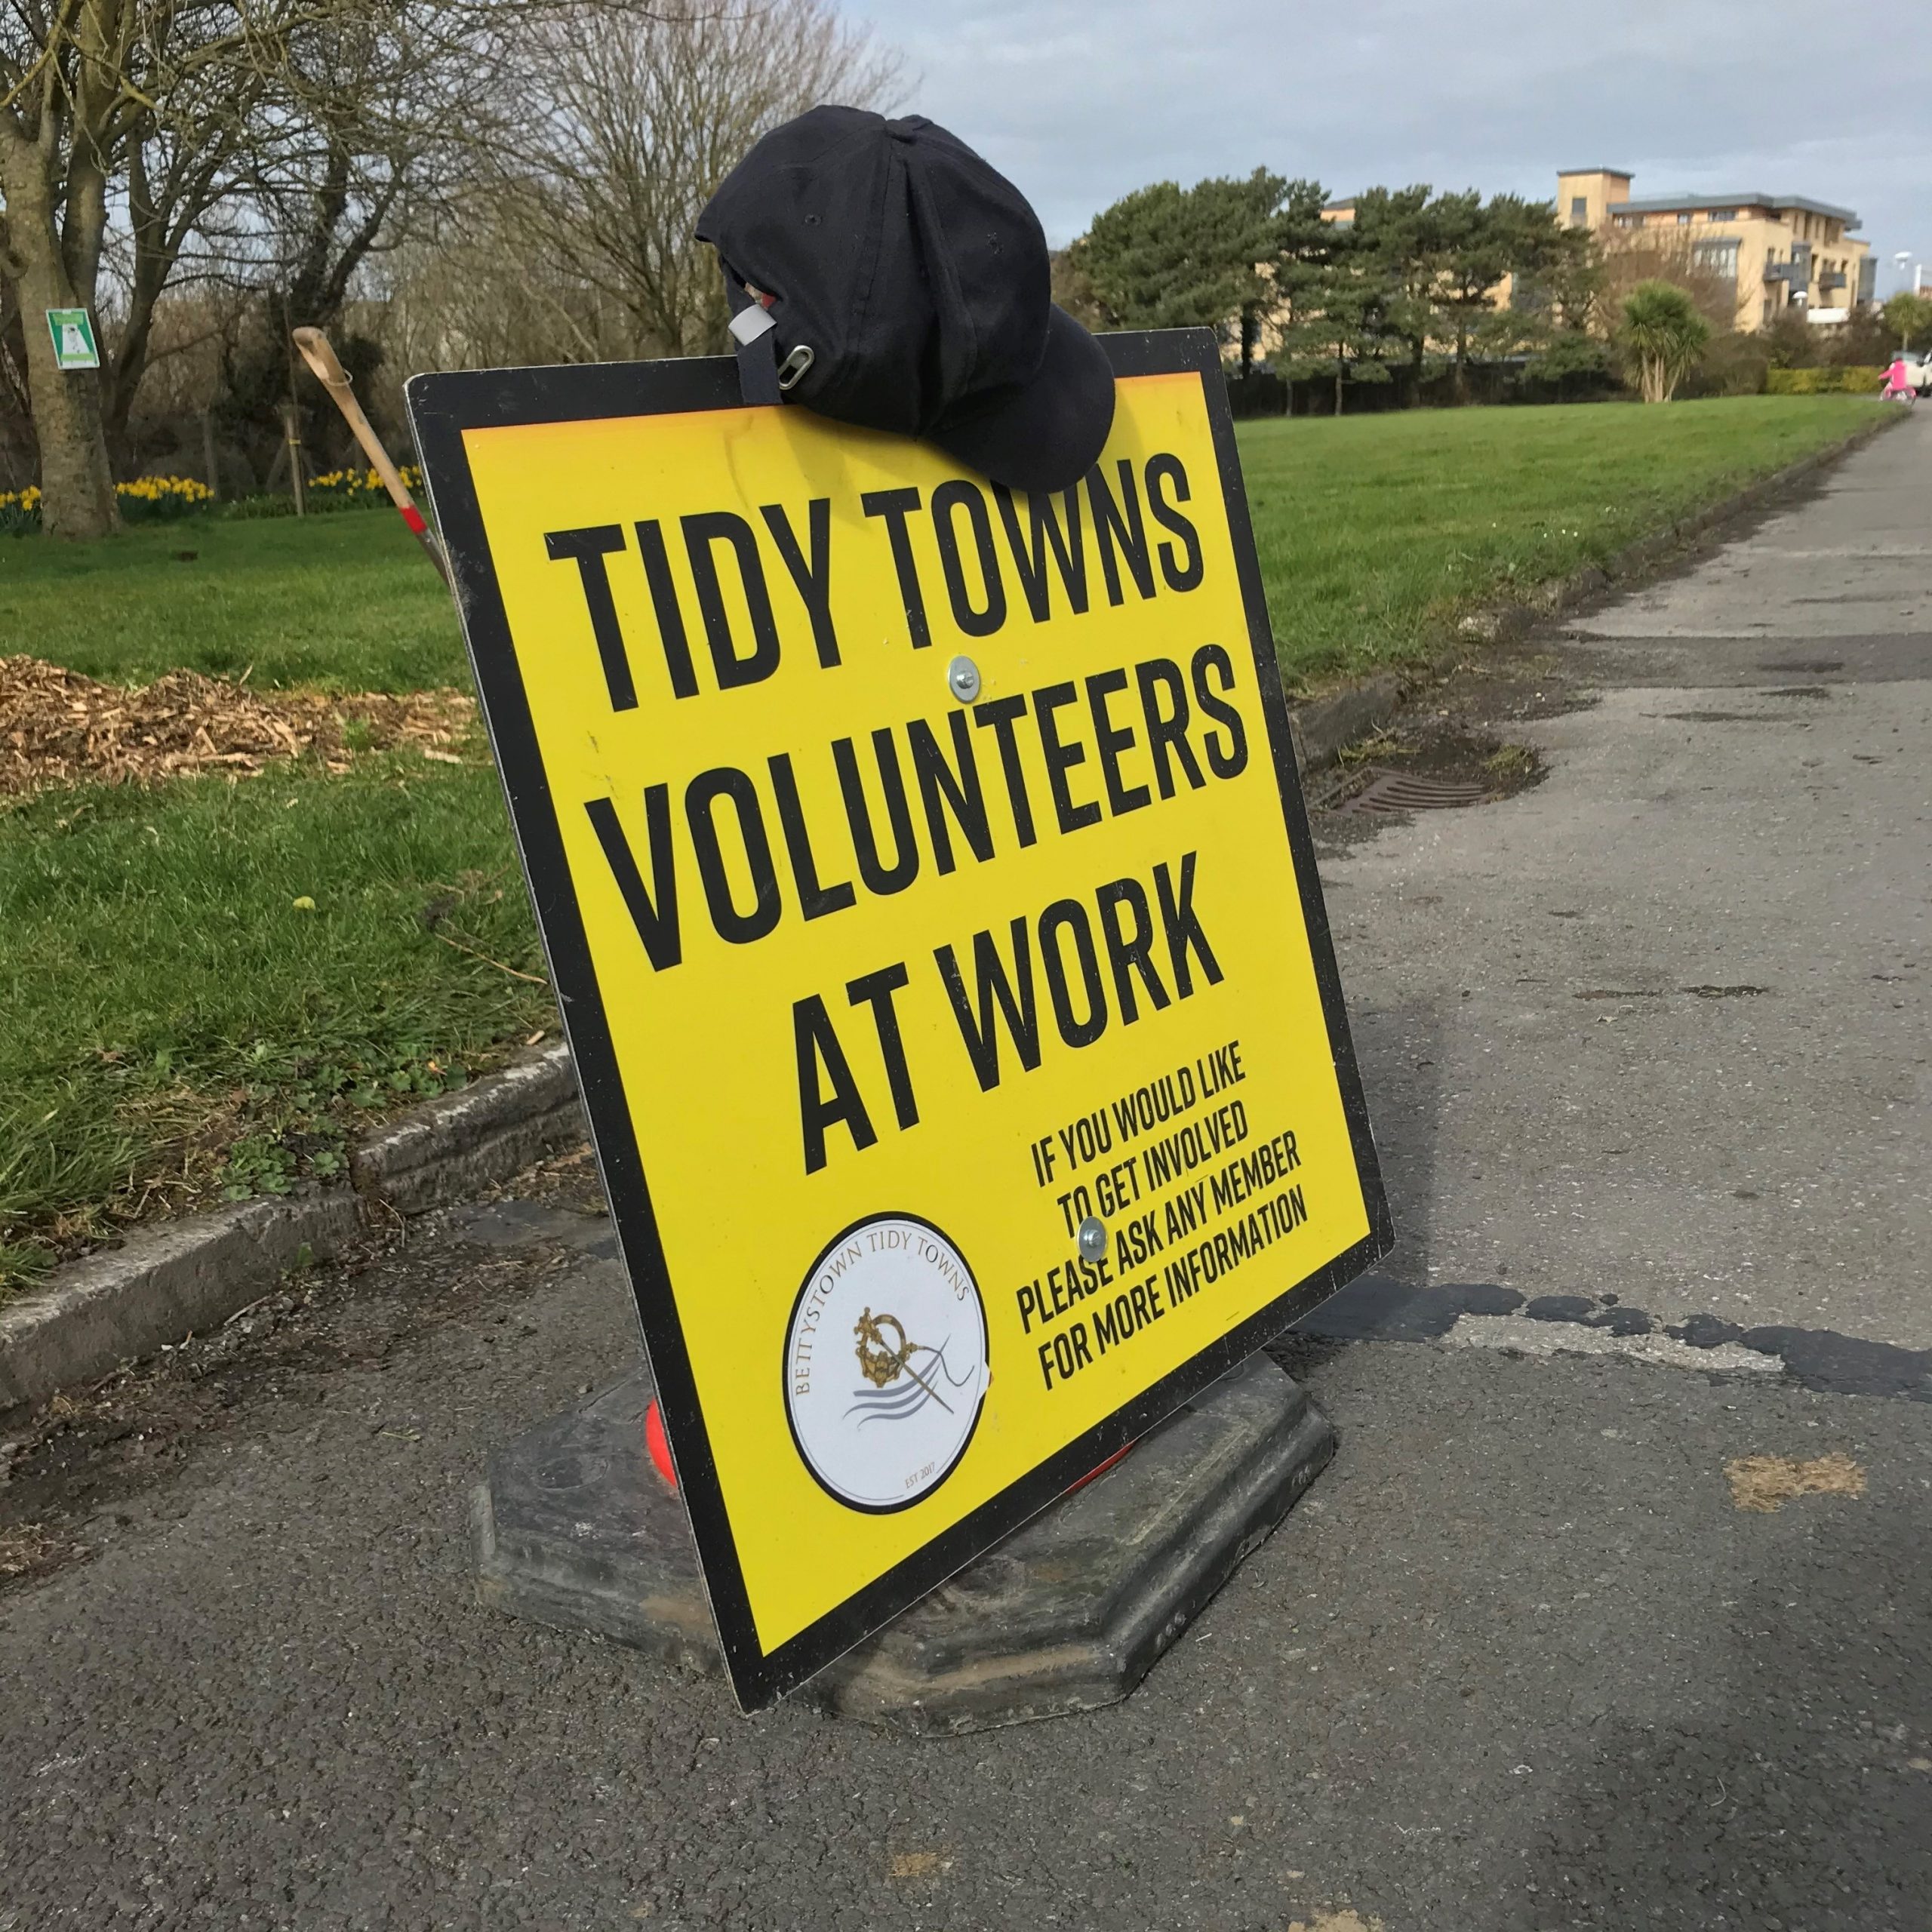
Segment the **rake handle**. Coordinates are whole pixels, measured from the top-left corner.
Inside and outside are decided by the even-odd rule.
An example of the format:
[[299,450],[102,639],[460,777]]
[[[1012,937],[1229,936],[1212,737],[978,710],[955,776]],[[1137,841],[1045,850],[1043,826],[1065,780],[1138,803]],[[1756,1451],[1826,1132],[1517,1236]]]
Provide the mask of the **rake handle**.
[[305,362],[328,392],[374,469],[377,472],[403,520],[449,587],[450,578],[446,558],[398,470],[355,396],[352,380],[321,331],[304,326],[292,331],[293,339]]

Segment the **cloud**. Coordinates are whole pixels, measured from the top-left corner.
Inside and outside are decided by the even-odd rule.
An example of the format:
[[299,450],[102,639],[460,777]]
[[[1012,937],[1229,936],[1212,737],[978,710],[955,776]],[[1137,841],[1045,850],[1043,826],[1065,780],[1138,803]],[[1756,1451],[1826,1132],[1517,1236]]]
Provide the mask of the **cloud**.
[[1234,8],[1171,0],[860,0],[847,8],[903,52],[915,75],[910,102],[980,148],[1031,196],[1055,243],[1071,239],[1100,208],[1147,181],[1249,172],[1257,165],[1320,179],[1334,193],[1412,182],[1553,196],[1558,167],[1604,163],[1632,170],[1638,195],[1755,189],[1852,206],[1881,257],[1909,248],[1932,262],[1932,214],[1922,185],[1932,176],[1932,38],[1878,0],[1632,0],[1619,9],[1552,8],[1525,0],[1374,0],[1332,8]]

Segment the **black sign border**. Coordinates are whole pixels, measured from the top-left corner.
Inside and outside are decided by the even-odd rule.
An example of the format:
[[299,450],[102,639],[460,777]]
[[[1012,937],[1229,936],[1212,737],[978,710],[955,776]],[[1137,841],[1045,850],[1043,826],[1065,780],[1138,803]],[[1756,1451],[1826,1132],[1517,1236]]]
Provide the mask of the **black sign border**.
[[875,1632],[1298,1320],[1387,1251],[1394,1235],[1346,1011],[1303,801],[1216,341],[1207,329],[1102,335],[1116,378],[1193,374],[1201,380],[1281,801],[1337,1078],[1371,1227],[1367,1235],[801,1632],[768,1653],[759,1643],[680,1324],[650,1195],[462,440],[467,430],[744,408],[731,357],[417,375],[405,389],[426,486],[448,557],[459,614],[593,1140],[731,1681],[743,1709],[764,1709]]

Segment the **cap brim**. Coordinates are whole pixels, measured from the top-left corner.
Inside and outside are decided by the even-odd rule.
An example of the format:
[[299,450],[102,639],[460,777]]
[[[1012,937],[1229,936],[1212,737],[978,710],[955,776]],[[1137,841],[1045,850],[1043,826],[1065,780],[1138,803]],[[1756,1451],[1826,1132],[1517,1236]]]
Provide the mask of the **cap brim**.
[[1110,363],[1098,343],[1073,318],[1055,306],[1050,309],[1047,351],[1032,380],[978,396],[928,433],[928,441],[994,481],[1029,493],[1064,490],[1077,482],[1098,459],[1110,430],[1115,406],[1115,381]]

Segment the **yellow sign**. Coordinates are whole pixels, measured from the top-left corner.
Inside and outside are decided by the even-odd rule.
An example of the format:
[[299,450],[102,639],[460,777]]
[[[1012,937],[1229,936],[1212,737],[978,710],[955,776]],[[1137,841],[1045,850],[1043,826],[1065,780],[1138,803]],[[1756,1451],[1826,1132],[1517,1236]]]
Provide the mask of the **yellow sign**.
[[741,407],[729,361],[420,377],[410,400],[476,669],[728,1660],[742,1701],[768,1703],[918,1597],[1345,1281],[1388,1244],[1389,1228],[1327,940],[1212,340],[1193,333],[1106,339],[1121,380],[1112,436],[1096,469],[1063,495],[1015,497],[914,441],[844,428],[799,408]]

